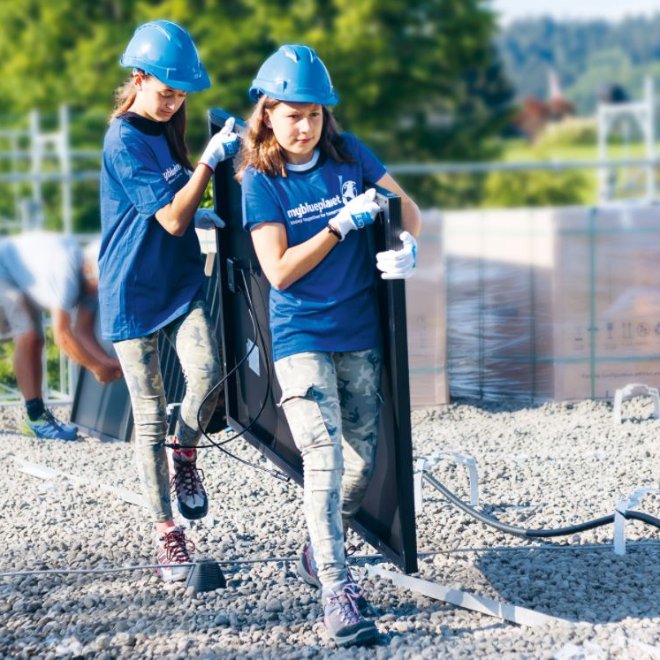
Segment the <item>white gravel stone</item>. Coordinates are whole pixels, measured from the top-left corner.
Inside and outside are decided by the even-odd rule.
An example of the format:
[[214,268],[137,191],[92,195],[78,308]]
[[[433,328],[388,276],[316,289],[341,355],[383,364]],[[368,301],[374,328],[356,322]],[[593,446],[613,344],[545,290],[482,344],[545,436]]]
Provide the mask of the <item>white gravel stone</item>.
[[[457,509],[426,483],[423,508],[417,515],[420,578],[541,612],[565,621],[540,628],[519,626],[394,587],[387,579],[365,575],[363,555],[375,552],[352,533],[350,541],[357,546],[356,573],[366,588],[382,638],[378,647],[339,650],[325,637],[317,592],[295,578],[295,563],[306,535],[302,511],[302,490],[293,483],[281,483],[236,462],[216,450],[205,450],[200,459],[210,500],[209,517],[188,529],[199,557],[236,562],[224,567],[228,588],[186,597],[184,584],[165,585],[148,570],[90,574],[58,574],[0,577],[0,657],[253,658],[500,658],[660,658],[660,530],[636,521],[627,523],[628,552],[618,557],[612,551],[613,525],[544,541],[517,538],[486,526]],[[611,407],[604,403],[547,404],[538,406],[455,403],[447,407],[414,411],[412,420],[415,457],[430,456],[436,449],[474,455],[478,463],[481,510],[511,525],[537,529],[555,528],[613,513],[615,501],[640,487],[659,488],[659,422],[643,400],[626,401],[625,422],[614,427]],[[149,564],[154,561],[151,528],[145,511],[102,490],[99,483],[140,493],[131,445],[86,438],[74,443],[36,441],[16,434],[21,410],[0,407],[2,489],[0,493],[0,531],[4,540],[0,571],[68,568],[99,569]],[[464,499],[470,499],[466,470],[445,459],[432,468],[433,475]],[[17,459],[41,465],[84,480],[77,484],[60,477],[45,481],[21,472]],[[262,461],[258,452],[239,440],[230,449],[250,461]],[[641,508],[656,517],[660,515],[660,496],[648,496]],[[245,560],[278,558],[267,563],[240,563]]]

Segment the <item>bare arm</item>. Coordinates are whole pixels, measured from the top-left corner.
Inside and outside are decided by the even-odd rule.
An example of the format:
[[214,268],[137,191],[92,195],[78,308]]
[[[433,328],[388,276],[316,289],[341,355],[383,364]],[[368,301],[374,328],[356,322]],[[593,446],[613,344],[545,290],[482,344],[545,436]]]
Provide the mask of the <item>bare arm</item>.
[[92,372],[99,382],[106,383],[121,377],[121,369],[102,362],[93,355],[72,329],[70,313],[60,309],[54,309],[50,312],[52,316],[54,340],[56,344],[69,358]]
[[411,233],[413,236],[418,237],[421,230],[421,214],[419,209],[415,202],[409,197],[392,176],[386,173],[376,184],[400,196],[402,207],[402,221],[403,229]]
[[170,203],[158,210],[155,215],[156,219],[167,232],[175,236],[182,236],[188,227],[199,205],[212,173],[209,167],[200,163],[195,169],[190,179],[176,194]]
[[117,359],[107,354],[98,341],[94,329],[94,313],[84,306],[80,306],[77,312],[74,332],[79,341],[96,361],[114,369],[121,369],[120,364]]
[[285,227],[281,223],[263,223],[252,230],[251,235],[256,254],[263,271],[272,286],[280,290],[284,290],[308,273],[321,262],[338,242],[337,238],[325,228],[303,243],[292,247],[288,247]]

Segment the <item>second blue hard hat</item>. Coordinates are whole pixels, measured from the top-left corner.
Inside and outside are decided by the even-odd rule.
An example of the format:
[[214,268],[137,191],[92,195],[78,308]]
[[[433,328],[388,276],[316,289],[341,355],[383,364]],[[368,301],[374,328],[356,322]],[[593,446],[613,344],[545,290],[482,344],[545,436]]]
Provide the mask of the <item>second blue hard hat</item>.
[[157,20],[142,24],[136,30],[120,60],[121,66],[140,69],[154,76],[169,87],[186,92],[196,92],[210,87],[210,79],[200,59],[195,45],[189,33],[179,25],[171,21]]
[[282,46],[263,63],[251,85],[249,92],[250,98],[255,101],[262,95],[286,102],[317,103],[323,105],[334,105],[339,102],[339,98],[333,87],[329,72],[313,48],[303,45],[291,44]]

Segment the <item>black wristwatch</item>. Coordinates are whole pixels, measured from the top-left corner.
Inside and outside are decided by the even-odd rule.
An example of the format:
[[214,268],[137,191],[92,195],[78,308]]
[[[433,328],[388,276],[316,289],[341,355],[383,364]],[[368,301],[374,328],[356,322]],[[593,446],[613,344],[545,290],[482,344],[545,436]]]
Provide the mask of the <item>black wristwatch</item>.
[[326,227],[329,232],[333,235],[341,242],[342,240],[342,236],[340,232],[333,226],[329,223],[328,223]]

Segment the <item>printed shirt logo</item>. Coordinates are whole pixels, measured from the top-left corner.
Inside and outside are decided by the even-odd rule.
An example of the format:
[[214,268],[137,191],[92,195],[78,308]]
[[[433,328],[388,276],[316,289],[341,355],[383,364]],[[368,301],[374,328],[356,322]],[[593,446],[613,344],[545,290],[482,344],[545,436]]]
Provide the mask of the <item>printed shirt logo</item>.
[[347,203],[357,195],[357,185],[355,181],[346,181],[341,186],[342,193],[329,198],[322,198],[319,200],[311,203],[305,202],[287,210],[286,213],[291,225],[318,220],[320,218],[329,218],[335,215],[341,206]]
[[166,182],[169,183],[178,176],[182,169],[182,164],[176,163],[166,169],[162,174]]
[[355,181],[350,180],[343,183],[342,188],[342,195],[343,203],[346,204],[357,196],[357,185]]
[[332,214],[336,207],[342,205],[342,200],[338,194],[331,198],[323,198],[316,202],[310,203],[302,203],[295,207],[287,210],[287,217],[291,220],[291,224],[298,224],[299,222],[315,220],[324,215],[329,210]]

